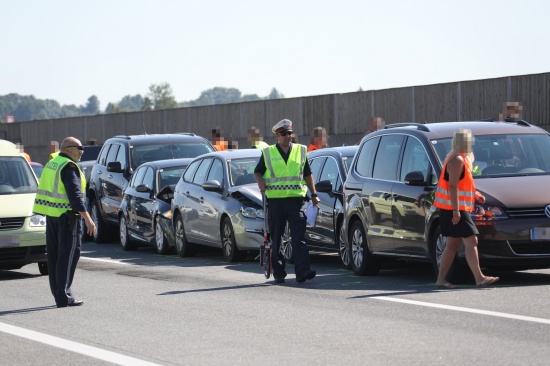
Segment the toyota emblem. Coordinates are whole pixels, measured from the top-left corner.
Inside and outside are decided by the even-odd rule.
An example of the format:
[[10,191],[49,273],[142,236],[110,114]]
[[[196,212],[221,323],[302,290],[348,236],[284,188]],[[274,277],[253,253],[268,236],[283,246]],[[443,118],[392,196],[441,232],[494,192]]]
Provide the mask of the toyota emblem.
[[546,206],[545,206],[544,210],[545,214],[549,219],[550,217],[550,204]]

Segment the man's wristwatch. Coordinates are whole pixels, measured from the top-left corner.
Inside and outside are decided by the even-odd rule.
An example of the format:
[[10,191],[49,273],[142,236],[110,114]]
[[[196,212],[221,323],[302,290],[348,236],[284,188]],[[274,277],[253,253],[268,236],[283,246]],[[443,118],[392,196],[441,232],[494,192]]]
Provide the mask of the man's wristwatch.
[[313,194],[311,194],[311,198],[317,197],[319,196],[315,193]]

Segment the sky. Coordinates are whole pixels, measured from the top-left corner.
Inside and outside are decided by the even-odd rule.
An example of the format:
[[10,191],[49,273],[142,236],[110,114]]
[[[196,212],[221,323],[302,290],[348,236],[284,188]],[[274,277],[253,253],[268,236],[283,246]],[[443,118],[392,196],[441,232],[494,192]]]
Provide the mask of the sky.
[[55,100],[62,104],[86,105],[89,96],[96,95],[103,111],[109,102],[115,103],[128,95],[147,95],[152,84],[169,83],[177,102],[196,100],[203,91],[216,87],[237,88],[244,94],[267,96],[274,87],[286,97],[295,97],[372,90],[550,72],[549,21],[550,1],[463,0],[459,1],[387,0],[281,0],[273,1],[251,0],[100,0],[88,1],[48,0],[0,0],[0,53],[0,95],[14,93]]

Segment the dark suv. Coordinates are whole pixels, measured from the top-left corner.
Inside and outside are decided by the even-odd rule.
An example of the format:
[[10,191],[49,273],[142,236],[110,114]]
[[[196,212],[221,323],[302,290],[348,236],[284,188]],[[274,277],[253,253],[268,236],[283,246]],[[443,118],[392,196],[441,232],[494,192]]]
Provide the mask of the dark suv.
[[107,241],[109,225],[115,226],[118,234],[118,213],[124,192],[133,173],[142,163],[159,160],[181,158],[192,158],[215,150],[208,140],[192,133],[182,133],[180,134],[156,134],[150,135],[116,136],[107,140],[103,146],[97,160],[92,169],[87,195],[89,208],[92,217],[97,227],[97,233],[93,241],[102,242]]
[[[346,180],[344,190],[345,221],[344,226],[351,256],[351,267],[358,275],[375,275],[379,270],[383,258],[395,258],[431,261],[436,273],[445,242],[439,227],[439,212],[432,204],[443,161],[450,150],[454,132],[462,128],[471,130],[475,138],[473,149],[475,157],[473,169],[476,188],[487,198],[485,204],[476,204],[472,217],[480,233],[478,249],[481,265],[486,268],[503,268],[519,270],[550,267],[550,168],[550,134],[542,129],[524,121],[512,122],[451,122],[428,124],[401,123],[388,126],[363,138]],[[465,257],[463,248],[458,253],[453,266],[455,275],[464,269]]]

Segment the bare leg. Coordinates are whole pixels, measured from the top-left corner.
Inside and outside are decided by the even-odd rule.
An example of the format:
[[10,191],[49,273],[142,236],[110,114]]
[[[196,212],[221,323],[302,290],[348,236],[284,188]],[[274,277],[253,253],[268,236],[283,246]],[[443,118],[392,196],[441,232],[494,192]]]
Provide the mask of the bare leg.
[[[480,268],[479,262],[479,258],[477,246],[478,242],[476,234],[471,236],[462,240],[464,240],[465,248],[466,259],[471,270],[474,276],[476,284],[479,286],[482,282],[490,277],[484,275]],[[498,277],[495,278],[498,279]]]
[[446,284],[447,280],[446,278],[454,259],[462,239],[454,237],[446,237],[446,245],[441,258],[440,262],[438,278],[435,285],[441,286]]

